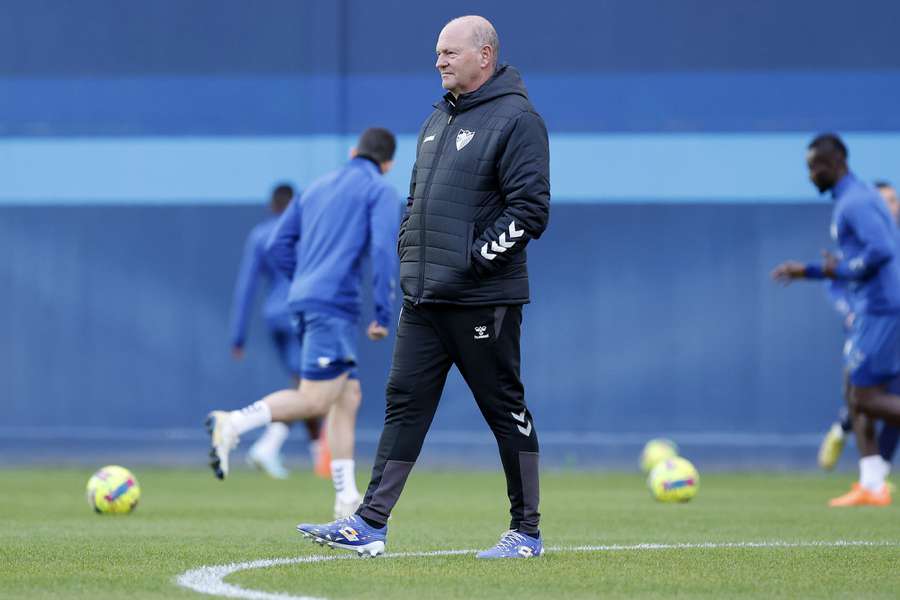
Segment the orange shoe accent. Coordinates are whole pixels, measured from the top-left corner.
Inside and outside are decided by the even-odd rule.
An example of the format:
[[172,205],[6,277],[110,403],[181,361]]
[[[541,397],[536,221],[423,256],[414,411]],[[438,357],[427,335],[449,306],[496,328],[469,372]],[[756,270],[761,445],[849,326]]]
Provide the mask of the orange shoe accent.
[[320,478],[327,479],[331,479],[331,470],[330,466],[331,460],[331,456],[326,433],[326,425],[323,421],[321,434],[318,440],[319,449],[317,459],[314,468],[314,474]]
[[887,506],[891,504],[892,500],[890,491],[887,485],[883,485],[880,490],[873,492],[863,487],[858,483],[854,483],[850,492],[833,499],[829,503],[830,507],[871,506]]

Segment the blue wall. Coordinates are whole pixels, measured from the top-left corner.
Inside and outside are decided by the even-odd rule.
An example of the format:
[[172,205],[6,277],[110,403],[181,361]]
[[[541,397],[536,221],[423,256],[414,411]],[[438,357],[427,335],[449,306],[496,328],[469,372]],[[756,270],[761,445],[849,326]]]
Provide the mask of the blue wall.
[[[444,21],[474,11],[492,18],[500,33],[503,59],[519,67],[551,133],[553,205],[550,229],[529,251],[535,302],[526,310],[524,363],[527,392],[546,446],[559,460],[610,460],[651,434],[674,433],[698,451],[746,446],[750,451],[715,454],[733,461],[786,462],[803,459],[838,407],[841,330],[817,284],[782,290],[768,282],[769,269],[782,258],[813,258],[827,242],[828,206],[808,185],[803,166],[804,144],[816,130],[837,130],[847,135],[854,167],[864,178],[898,178],[900,66],[892,24],[900,20],[900,4],[884,1],[857,2],[852,11],[836,0],[747,4],[660,0],[539,3],[461,2],[448,9],[421,2],[169,0],[138,4],[91,0],[75,4],[40,0],[6,6],[0,25],[0,252],[0,404],[0,451],[22,455],[26,440],[103,440],[188,438],[209,407],[240,406],[284,381],[256,322],[248,361],[232,363],[225,338],[230,296],[243,236],[263,215],[262,198],[273,181],[289,178],[301,185],[342,162],[360,129],[378,123],[400,133],[398,165],[390,180],[403,190],[413,158],[413,136],[441,91],[433,69],[433,43]],[[490,456],[490,440],[460,379],[451,378],[431,442],[460,457],[476,448]],[[360,423],[365,454],[380,426],[390,346],[361,342],[365,403]]]

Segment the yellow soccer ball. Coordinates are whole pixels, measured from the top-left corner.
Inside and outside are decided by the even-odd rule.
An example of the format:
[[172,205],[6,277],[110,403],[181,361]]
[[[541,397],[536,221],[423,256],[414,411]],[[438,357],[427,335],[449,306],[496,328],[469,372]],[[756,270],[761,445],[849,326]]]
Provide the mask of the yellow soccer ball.
[[137,506],[140,495],[140,488],[137,480],[129,470],[122,467],[113,465],[103,467],[95,473],[89,480],[86,487],[86,494],[88,503],[94,511],[100,514],[128,514]]
[[676,444],[672,440],[661,438],[657,438],[651,440],[646,443],[640,457],[641,468],[644,473],[648,473],[660,462],[678,455],[678,449]]
[[650,473],[647,482],[651,492],[655,499],[661,502],[687,502],[695,496],[699,488],[699,475],[693,464],[686,459],[677,456],[665,460],[656,465]]

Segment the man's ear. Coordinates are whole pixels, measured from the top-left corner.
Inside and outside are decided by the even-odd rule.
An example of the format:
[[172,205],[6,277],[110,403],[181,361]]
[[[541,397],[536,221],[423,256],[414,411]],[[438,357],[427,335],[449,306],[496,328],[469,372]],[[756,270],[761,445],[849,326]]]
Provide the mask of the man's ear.
[[482,47],[481,52],[482,64],[482,68],[485,68],[491,64],[493,60],[493,51],[491,47],[486,45]]

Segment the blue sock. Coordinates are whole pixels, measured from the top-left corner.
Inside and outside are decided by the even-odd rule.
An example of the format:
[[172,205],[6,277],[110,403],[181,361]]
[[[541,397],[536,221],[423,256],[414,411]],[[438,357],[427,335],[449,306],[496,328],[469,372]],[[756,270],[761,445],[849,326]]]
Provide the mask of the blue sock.
[[878,437],[879,452],[884,461],[891,464],[898,444],[898,437],[900,437],[900,430],[893,425],[883,424]]

